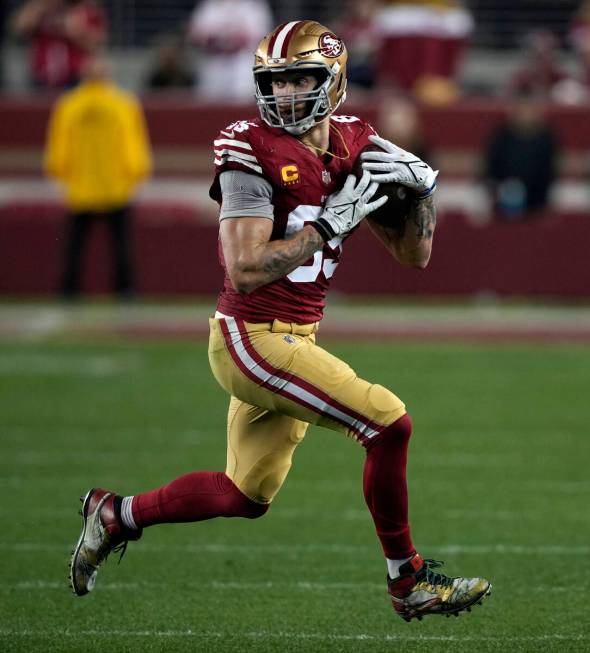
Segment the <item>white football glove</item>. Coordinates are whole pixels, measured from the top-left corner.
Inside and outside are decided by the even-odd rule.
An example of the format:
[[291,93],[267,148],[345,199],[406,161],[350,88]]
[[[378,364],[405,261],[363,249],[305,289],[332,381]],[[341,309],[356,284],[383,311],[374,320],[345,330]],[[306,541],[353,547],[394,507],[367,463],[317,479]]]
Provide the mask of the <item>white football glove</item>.
[[371,174],[366,170],[358,182],[353,174],[348,175],[346,182],[341,190],[329,196],[323,211],[319,217],[311,225],[319,232],[326,243],[336,236],[343,236],[352,230],[366,216],[386,203],[388,199],[386,195],[369,204],[369,201],[378,189],[378,182],[371,182]]
[[431,167],[413,154],[400,148],[391,142],[372,134],[368,139],[384,151],[370,151],[361,153],[362,169],[371,172],[371,180],[380,183],[386,183],[395,182],[408,187],[414,191],[419,198],[425,198],[432,194],[436,187],[436,178],[439,171],[433,171]]

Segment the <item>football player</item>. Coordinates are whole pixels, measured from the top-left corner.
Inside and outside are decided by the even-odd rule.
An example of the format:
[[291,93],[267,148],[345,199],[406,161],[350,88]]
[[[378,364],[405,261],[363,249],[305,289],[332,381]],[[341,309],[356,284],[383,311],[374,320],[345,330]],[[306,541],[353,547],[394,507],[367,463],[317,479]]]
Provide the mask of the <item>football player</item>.
[[[346,363],[316,345],[316,333],[322,316],[326,292],[348,238],[363,219],[390,253],[404,266],[423,268],[429,261],[435,224],[434,193],[437,175],[427,163],[377,136],[369,124],[354,116],[333,115],[346,96],[346,48],[339,38],[314,20],[283,23],[262,40],[255,54],[254,79],[260,118],[236,122],[221,130],[214,142],[215,176],[209,194],[220,203],[219,257],[226,274],[214,317],[210,321],[209,361],[215,378],[230,396],[227,423],[227,466],[225,472],[191,472],[154,491],[123,497],[102,489],[91,489],[82,500],[83,528],[71,561],[71,584],[75,594],[84,595],[93,589],[99,566],[111,551],[139,538],[144,527],[162,523],[199,521],[219,516],[257,518],[265,514],[287,475],[295,449],[311,423],[355,438],[366,451],[362,489],[386,558],[388,590],[396,612],[407,621],[429,614],[457,614],[482,600],[492,586],[483,578],[448,577],[436,570],[441,563],[420,557],[410,536],[406,479],[407,448],[412,426],[403,402],[388,389],[358,377]],[[401,231],[370,217],[388,198],[373,199],[378,183],[401,182],[414,196]],[[368,143],[379,147],[361,154],[363,173],[359,178],[350,173],[359,154]]]

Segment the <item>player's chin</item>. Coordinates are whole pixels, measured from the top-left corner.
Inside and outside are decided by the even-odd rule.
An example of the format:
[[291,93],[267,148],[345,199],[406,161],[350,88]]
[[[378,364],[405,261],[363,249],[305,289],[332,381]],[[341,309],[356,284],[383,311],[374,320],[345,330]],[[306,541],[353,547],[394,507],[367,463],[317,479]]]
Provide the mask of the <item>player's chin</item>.
[[293,116],[298,120],[305,117],[305,113],[306,109],[305,105],[296,105],[293,109],[291,104],[283,106],[279,105],[278,109],[280,114],[283,119],[289,119]]

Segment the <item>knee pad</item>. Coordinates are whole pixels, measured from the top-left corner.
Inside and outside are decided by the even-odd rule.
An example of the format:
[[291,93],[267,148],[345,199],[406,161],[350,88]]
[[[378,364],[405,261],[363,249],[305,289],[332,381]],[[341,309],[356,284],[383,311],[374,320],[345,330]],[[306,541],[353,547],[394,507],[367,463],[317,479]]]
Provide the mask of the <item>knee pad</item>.
[[249,499],[247,499],[248,504],[243,513],[242,516],[249,519],[255,519],[261,517],[269,510],[270,504],[263,504],[257,503]]
[[409,440],[412,432],[412,422],[408,412],[403,415],[394,422],[386,427],[376,436],[366,443],[366,449],[369,449],[380,443],[384,443],[392,439],[403,440]]
[[263,516],[268,510],[270,506],[270,503],[259,503],[249,498],[240,492],[238,488],[234,486],[236,492],[235,501],[236,515],[248,519],[255,519]]
[[253,500],[244,494],[226,474],[221,473],[220,478],[223,489],[227,498],[227,516],[254,519],[262,516],[267,512],[270,505],[269,503],[260,503]]
[[291,466],[292,449],[290,450],[280,451],[261,456],[249,470],[243,471],[238,477],[227,474],[243,494],[255,503],[264,505],[270,503],[281,488]]

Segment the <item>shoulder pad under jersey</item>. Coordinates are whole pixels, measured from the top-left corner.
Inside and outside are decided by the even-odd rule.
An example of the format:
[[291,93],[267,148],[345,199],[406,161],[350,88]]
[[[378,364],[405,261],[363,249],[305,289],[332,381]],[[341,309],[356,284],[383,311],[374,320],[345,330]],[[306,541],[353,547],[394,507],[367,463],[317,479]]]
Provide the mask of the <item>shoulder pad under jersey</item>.
[[255,172],[259,174],[263,172],[251,143],[252,131],[259,129],[259,125],[254,121],[242,120],[231,124],[219,132],[213,144],[215,157],[214,162],[217,174],[226,169],[242,169],[248,172]]

